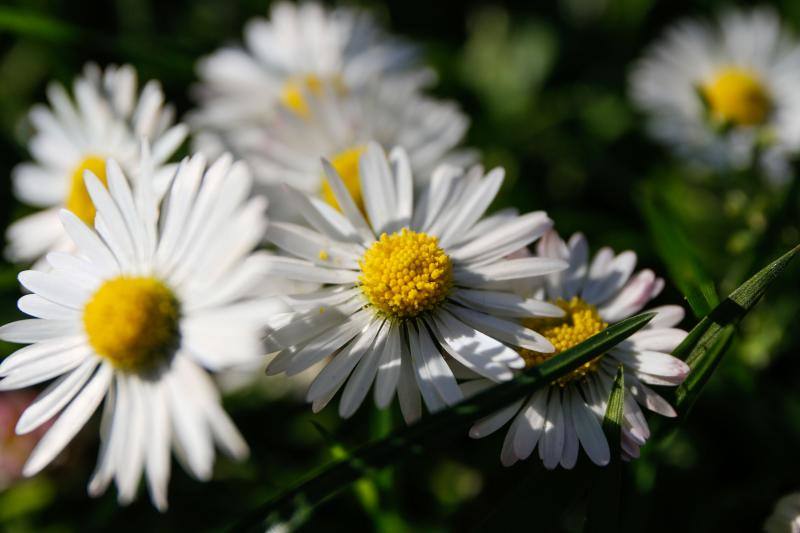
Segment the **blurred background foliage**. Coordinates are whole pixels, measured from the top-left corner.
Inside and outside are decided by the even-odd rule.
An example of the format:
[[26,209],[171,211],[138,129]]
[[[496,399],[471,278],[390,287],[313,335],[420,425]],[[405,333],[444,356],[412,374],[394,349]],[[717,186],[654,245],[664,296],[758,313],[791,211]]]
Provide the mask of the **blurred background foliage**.
[[[495,208],[513,204],[522,210],[547,209],[563,235],[582,230],[596,249],[603,245],[637,251],[641,265],[653,268],[671,281],[658,303],[674,303],[693,290],[726,294],[747,276],[799,241],[798,180],[774,187],[749,172],[727,176],[710,175],[679,164],[644,135],[641,118],[626,99],[626,77],[632,61],[671,23],[685,16],[711,16],[729,4],[721,1],[565,0],[546,2],[443,2],[392,0],[354,3],[372,10],[393,32],[418,42],[441,77],[433,94],[458,100],[473,120],[467,143],[480,149],[486,166],[503,165],[510,175]],[[780,495],[800,488],[800,388],[798,268],[794,266],[742,325],[733,347],[682,429],[646,445],[641,459],[623,468],[622,526],[625,531],[757,531]],[[195,483],[176,465],[173,469],[169,513],[160,516],[144,497],[128,508],[118,508],[113,491],[94,501],[84,491],[97,454],[96,426],[85,429],[56,465],[35,479],[10,483],[0,494],[0,529],[7,531],[127,531],[219,528],[347,449],[388,432],[402,421],[397,413],[364,408],[351,420],[341,422],[332,407],[315,417],[294,393],[267,381],[233,394],[226,403],[252,448],[252,460],[241,465],[219,460],[212,483]],[[3,1],[0,12],[0,229],[27,210],[10,198],[10,168],[27,157],[25,146],[30,130],[24,116],[32,104],[43,101],[46,84],[53,79],[69,85],[86,61],[135,64],[141,79],[158,78],[181,115],[190,109],[195,60],[224,43],[240,40],[243,22],[268,10],[264,0]],[[349,528],[358,531],[529,529],[539,531],[581,531],[593,467],[583,460],[574,471],[547,472],[535,457],[507,470],[499,464],[502,431],[490,438],[447,440],[327,501],[303,526],[305,530]],[[0,320],[16,319],[17,265],[0,263]],[[800,30],[800,2],[785,0],[775,4],[789,26]],[[0,453],[6,454],[14,439],[0,429]],[[650,417],[656,432],[661,421]],[[13,347],[2,344],[2,356]]]

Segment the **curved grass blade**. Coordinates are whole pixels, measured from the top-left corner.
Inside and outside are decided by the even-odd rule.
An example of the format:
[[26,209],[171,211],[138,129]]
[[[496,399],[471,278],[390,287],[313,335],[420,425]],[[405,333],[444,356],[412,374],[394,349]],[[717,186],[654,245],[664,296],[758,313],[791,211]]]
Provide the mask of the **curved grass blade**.
[[610,448],[611,463],[604,468],[594,469],[593,474],[587,518],[584,531],[588,533],[601,533],[619,530],[621,483],[621,441],[622,423],[624,412],[624,370],[620,364],[611,392],[603,423],[603,429]]
[[495,386],[449,408],[425,417],[411,426],[394,432],[387,437],[364,446],[349,455],[324,467],[304,481],[267,502],[232,527],[234,531],[264,530],[277,525],[290,528],[304,519],[313,508],[364,475],[370,475],[375,469],[397,462],[411,453],[421,451],[424,445],[428,445],[448,434],[464,431],[467,425],[511,403],[565,375],[602,354],[646,325],[653,317],[654,313],[644,313],[617,323],[580,344],[537,366],[522,372],[512,380]]
[[675,393],[675,406],[681,416],[685,416],[724,355],[733,338],[737,324],[753,307],[772,283],[783,271],[800,250],[799,246],[786,253],[754,275],[735,290],[695,326],[686,338],[673,353],[676,357],[683,358],[692,369],[688,377]]

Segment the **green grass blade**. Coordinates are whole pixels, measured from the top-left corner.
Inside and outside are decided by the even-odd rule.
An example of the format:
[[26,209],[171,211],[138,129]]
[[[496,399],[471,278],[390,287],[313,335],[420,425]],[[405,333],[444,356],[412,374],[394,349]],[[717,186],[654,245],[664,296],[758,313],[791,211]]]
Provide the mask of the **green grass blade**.
[[795,247],[757,273],[735,290],[722,302],[700,321],[673,353],[677,357],[684,359],[692,369],[688,377],[675,393],[676,407],[682,416],[686,414],[720,362],[732,340],[737,324],[753,307],[772,283],[783,271],[799,251],[800,247]]
[[646,187],[641,209],[659,256],[666,265],[671,280],[684,295],[694,314],[698,317],[705,316],[718,304],[719,300],[714,283],[704,270],[694,252],[692,244],[678,223],[676,214],[669,212],[667,207],[658,202],[652,187]]
[[366,445],[345,457],[324,467],[306,480],[278,495],[244,518],[231,529],[236,531],[264,529],[265,524],[292,526],[316,506],[364,475],[388,464],[396,463],[411,453],[422,451],[423,446],[441,438],[445,435],[464,431],[467,425],[523,397],[563,376],[607,351],[646,325],[653,317],[654,313],[644,313],[617,323],[580,344],[539,365],[521,373],[512,380],[495,386],[443,411],[425,417],[415,424],[394,432],[387,437]]
[[603,430],[609,443],[611,462],[607,467],[594,470],[592,479],[587,518],[584,531],[588,533],[601,533],[619,530],[621,483],[621,462],[620,458],[622,422],[624,413],[624,371],[620,364],[610,395],[603,423]]

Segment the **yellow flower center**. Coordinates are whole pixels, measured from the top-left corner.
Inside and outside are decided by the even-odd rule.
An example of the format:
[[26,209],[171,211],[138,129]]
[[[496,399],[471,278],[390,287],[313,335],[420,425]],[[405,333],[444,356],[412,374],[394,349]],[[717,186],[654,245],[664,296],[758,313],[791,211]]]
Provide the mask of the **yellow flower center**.
[[95,174],[104,185],[107,185],[106,171],[105,166],[105,160],[98,156],[87,156],[74,171],[72,175],[69,193],[64,206],[91,227],[94,223],[96,209],[89,195],[84,182],[84,171],[88,170]]
[[433,308],[442,302],[448,294],[452,286],[452,266],[450,258],[438,245],[437,237],[404,229],[400,232],[390,235],[384,234],[365,252],[360,264],[362,273],[359,279],[363,292],[371,304],[387,317],[399,319],[413,317]]
[[764,124],[772,108],[770,95],[756,73],[745,69],[734,67],[728,67],[719,71],[712,80],[701,87],[702,92],[707,102],[712,118],[720,122],[743,126],[750,126]]
[[302,117],[309,117],[310,111],[304,93],[307,92],[317,95],[321,93],[323,83],[320,78],[312,74],[289,79],[284,85],[280,99],[284,105]]
[[[334,156],[330,162],[341,178],[343,182],[359,209],[364,213],[365,211],[360,183],[359,164],[359,160],[365,149],[365,146],[357,146],[345,150]],[[339,211],[342,211],[334,195],[333,190],[327,178],[323,180],[321,193],[324,200]]]
[[180,308],[179,303],[171,290],[162,282],[151,277],[132,277],[120,276],[106,281],[94,294],[85,307],[83,313],[83,323],[90,344],[97,354],[107,359],[119,370],[134,372],[150,370],[170,356],[178,340]]
[[[608,327],[599,315],[596,307],[574,296],[571,300],[567,301],[560,298],[553,303],[565,311],[565,316],[557,318],[531,318],[524,321],[525,326],[536,331],[541,334],[551,342],[555,348],[555,352],[546,354],[521,348],[519,352],[525,361],[527,367],[536,366],[572,347],[577,345]],[[581,379],[589,373],[597,369],[601,355],[553,382],[562,387],[573,381]]]

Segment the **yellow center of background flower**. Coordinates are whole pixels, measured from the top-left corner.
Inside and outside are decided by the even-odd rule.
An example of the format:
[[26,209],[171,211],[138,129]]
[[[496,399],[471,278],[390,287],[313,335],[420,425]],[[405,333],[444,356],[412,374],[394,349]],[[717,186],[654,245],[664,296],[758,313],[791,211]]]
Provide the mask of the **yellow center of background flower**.
[[450,258],[438,245],[437,237],[404,229],[400,232],[389,235],[384,233],[365,253],[360,263],[362,273],[359,279],[362,290],[371,304],[388,317],[395,318],[406,318],[413,317],[433,308],[442,302],[448,294],[452,286],[452,266]]
[[103,158],[96,156],[87,156],[74,171],[71,177],[70,189],[64,206],[91,227],[94,223],[96,209],[87,191],[84,180],[84,171],[88,170],[98,177],[103,184],[107,185],[105,162]]
[[[331,164],[338,173],[357,206],[363,213],[365,212],[364,205],[360,183],[359,162],[361,156],[365,150],[365,146],[358,146],[342,151],[330,160]],[[333,190],[327,178],[323,180],[321,193],[324,200],[329,204],[340,211],[342,210],[334,195]]]
[[714,119],[723,122],[743,126],[750,126],[764,124],[772,108],[770,95],[755,73],[748,70],[734,67],[729,67],[719,71],[711,81],[702,87],[702,91],[709,107],[709,112]]
[[310,111],[304,93],[306,92],[317,95],[321,93],[323,84],[320,78],[312,74],[304,76],[290,79],[284,85],[280,99],[284,105],[302,117],[309,117]]
[[180,306],[172,291],[159,280],[149,277],[131,277],[121,276],[106,281],[94,294],[84,309],[83,322],[90,344],[97,354],[107,359],[119,370],[134,372],[150,370],[169,357],[178,341]]
[[[523,321],[525,326],[541,334],[553,344],[555,352],[546,354],[525,349],[518,350],[528,367],[536,366],[544,362],[568,349],[573,347],[607,328],[608,324],[603,321],[594,305],[588,304],[577,296],[568,301],[560,298],[553,303],[565,311],[565,316],[557,318],[531,318]],[[590,361],[554,382],[563,387],[570,382],[581,379],[591,372],[596,370],[602,355]]]

